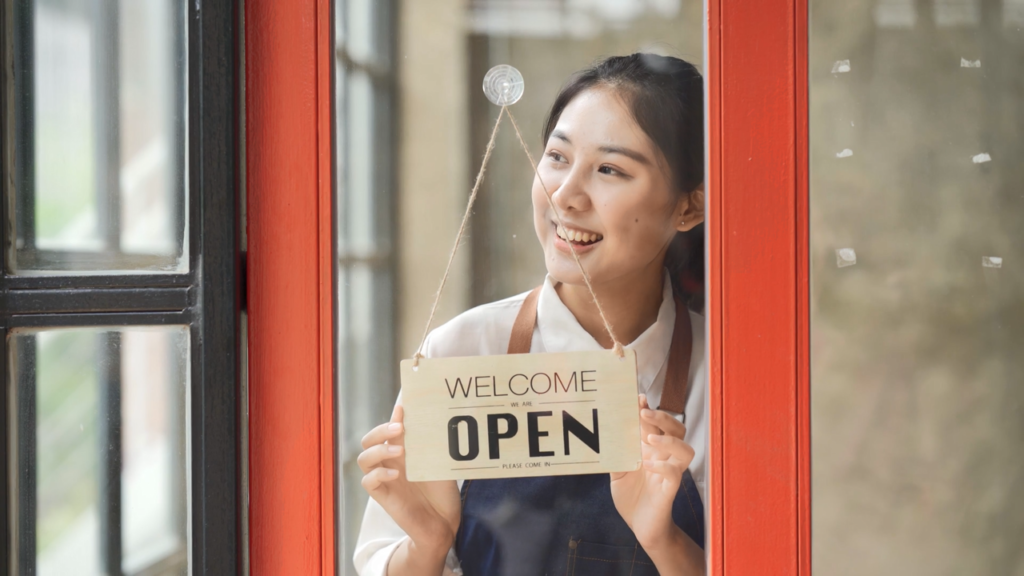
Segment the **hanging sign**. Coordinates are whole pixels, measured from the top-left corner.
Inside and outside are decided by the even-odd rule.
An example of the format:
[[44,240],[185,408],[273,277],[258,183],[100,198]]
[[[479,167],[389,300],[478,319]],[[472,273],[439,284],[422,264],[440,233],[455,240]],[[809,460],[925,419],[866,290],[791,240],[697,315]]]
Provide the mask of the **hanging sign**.
[[409,481],[495,478],[635,471],[641,463],[641,449],[635,352],[626,349],[623,359],[611,351],[537,354],[518,354],[456,358],[420,358],[417,367],[412,359],[401,362],[402,400],[405,416],[406,471]]

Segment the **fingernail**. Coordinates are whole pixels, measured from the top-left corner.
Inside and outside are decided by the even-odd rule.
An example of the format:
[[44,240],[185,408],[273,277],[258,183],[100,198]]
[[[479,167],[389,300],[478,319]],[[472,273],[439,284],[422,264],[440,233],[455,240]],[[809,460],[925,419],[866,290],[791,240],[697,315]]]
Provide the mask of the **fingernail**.
[[654,412],[652,410],[648,409],[644,409],[641,411],[641,415],[649,418],[654,416]]
[[392,423],[388,425],[388,430],[394,432],[401,430],[402,424],[400,423]]
[[649,434],[648,437],[648,442],[651,443],[657,443],[662,441],[663,439],[661,435],[653,434]]
[[401,452],[401,447],[399,446],[389,445],[387,448],[388,453],[395,454],[397,454]]
[[398,473],[398,471],[393,469],[388,469],[386,473],[387,476],[392,478],[397,477]]

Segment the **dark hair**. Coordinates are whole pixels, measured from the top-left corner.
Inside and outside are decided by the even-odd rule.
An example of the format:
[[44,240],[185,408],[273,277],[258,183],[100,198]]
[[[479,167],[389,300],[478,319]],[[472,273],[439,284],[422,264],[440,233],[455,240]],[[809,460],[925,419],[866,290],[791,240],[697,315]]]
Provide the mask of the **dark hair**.
[[[677,58],[645,53],[637,53],[626,56],[609,57],[573,75],[562,88],[555,100],[542,132],[545,145],[564,110],[573,99],[588,89],[600,86],[612,87],[624,97],[635,121],[662,153],[671,171],[672,180],[677,194],[690,194],[704,182],[704,125],[703,80],[701,74],[692,64]],[[666,267],[669,271],[674,291],[696,310],[703,308],[704,249],[703,224],[686,233],[677,233],[666,253]]]

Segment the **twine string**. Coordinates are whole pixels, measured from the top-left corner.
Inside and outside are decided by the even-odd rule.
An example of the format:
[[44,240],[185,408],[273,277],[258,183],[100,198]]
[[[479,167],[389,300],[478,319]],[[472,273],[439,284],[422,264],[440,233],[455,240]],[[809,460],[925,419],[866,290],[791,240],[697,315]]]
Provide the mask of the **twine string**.
[[436,313],[440,298],[450,273],[452,265],[463,236],[483,179],[490,158],[495,146],[497,133],[503,116],[507,111],[507,107],[502,106],[486,148],[484,156],[467,204],[466,210],[464,214],[442,278],[438,289],[419,345],[413,357],[413,368],[418,367],[419,359],[423,358],[422,350],[429,332],[430,327]]
[[[418,367],[419,360],[424,357],[422,352],[455,257],[464,234],[488,164],[495,146],[497,133],[503,116],[507,114],[538,180],[543,188],[550,207],[554,213],[559,226],[562,230],[566,230],[558,210],[555,206],[551,195],[539,174],[538,168],[511,112],[506,106],[502,106],[486,148],[482,163],[476,178],[443,275],[418,347],[413,357],[413,368]],[[622,344],[618,341],[593,289],[589,275],[584,268],[574,247],[571,242],[567,243],[594,302],[607,332],[613,343],[613,350],[619,358],[625,357]]]
[[[593,288],[589,275],[583,266],[572,242],[566,242],[582,275],[589,292],[596,306],[605,329],[613,343],[613,350],[619,358],[625,357],[623,346],[616,337]],[[560,228],[565,232],[566,228],[563,223],[558,209],[554,204],[552,196],[543,180],[540,176],[538,166],[534,160],[515,120],[510,111],[509,117],[519,140],[529,160],[537,178],[545,192],[545,196]]]

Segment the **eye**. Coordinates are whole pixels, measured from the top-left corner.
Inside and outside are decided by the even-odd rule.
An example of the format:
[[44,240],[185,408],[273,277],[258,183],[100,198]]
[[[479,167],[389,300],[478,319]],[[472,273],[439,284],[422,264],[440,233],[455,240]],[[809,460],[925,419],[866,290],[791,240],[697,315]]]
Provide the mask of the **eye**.
[[563,163],[567,160],[559,152],[552,150],[545,154],[553,161],[557,163]]
[[599,173],[614,176],[627,176],[615,168],[611,166],[603,165],[598,170]]

